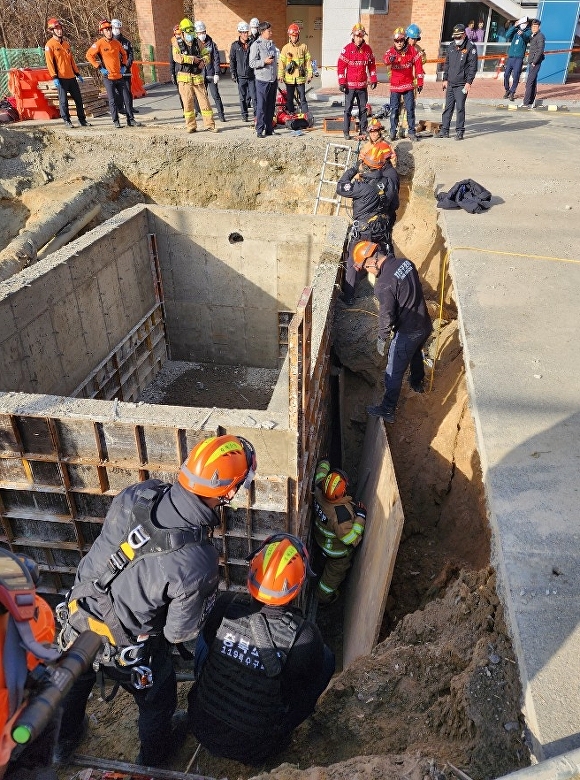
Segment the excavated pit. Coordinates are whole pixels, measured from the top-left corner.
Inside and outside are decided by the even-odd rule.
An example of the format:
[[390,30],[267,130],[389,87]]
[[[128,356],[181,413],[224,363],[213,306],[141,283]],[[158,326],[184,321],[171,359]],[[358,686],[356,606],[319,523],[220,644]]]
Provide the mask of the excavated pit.
[[[219,251],[204,244],[203,260],[258,237],[267,254],[282,232],[294,257],[296,241],[312,230],[313,172],[319,170],[324,144],[312,139],[298,151],[279,145],[273,152],[243,144],[217,155],[215,149],[200,147],[193,163],[183,142],[156,137],[131,150],[104,136],[98,152],[77,139],[49,133],[28,139],[36,155],[24,176],[28,152],[22,145],[2,191],[15,194],[42,183],[42,170],[57,178],[75,169],[94,175],[114,162],[116,173],[101,202],[103,216],[115,219],[97,229],[100,250],[85,279],[91,302],[110,289],[116,302],[81,332],[85,355],[49,368],[45,386],[27,367],[46,358],[43,338],[62,331],[64,345],[81,340],[68,313],[63,313],[56,329],[50,318],[17,327],[15,341],[30,337],[27,355],[3,340],[0,366],[10,368],[10,386],[0,398],[0,447],[3,544],[40,557],[46,590],[60,593],[71,580],[79,557],[95,536],[114,493],[146,475],[170,479],[195,437],[225,430],[245,435],[258,445],[261,478],[250,501],[227,514],[218,543],[223,560],[221,574],[227,586],[241,587],[245,571],[242,557],[255,541],[288,521],[307,523],[298,489],[304,456],[309,469],[337,419],[320,420],[320,439],[308,450],[287,422],[299,395],[285,394],[293,375],[283,336],[284,323],[272,317],[242,338],[238,319],[227,332],[234,345],[242,341],[243,359],[223,360],[223,342],[212,340],[211,355],[196,350],[214,321],[207,317],[192,336],[179,340],[184,311],[167,306],[166,275],[159,291],[148,235],[155,234],[162,259],[165,239],[152,227],[173,213],[172,238],[166,245],[179,261],[186,210],[171,205],[211,206],[195,234],[215,236],[216,209],[258,209],[279,214],[247,213],[221,227]],[[527,763],[519,712],[519,680],[489,564],[489,541],[481,479],[450,287],[445,294],[444,324],[432,392],[420,397],[403,392],[396,424],[387,433],[405,515],[400,546],[391,568],[392,582],[383,622],[374,626],[381,643],[372,654],[335,677],[315,716],[295,733],[291,746],[262,770],[287,762],[296,767],[338,764],[329,771],[334,778],[382,776],[424,778],[449,761],[478,777],[490,779]],[[293,294],[308,284],[313,288],[312,355],[331,329],[340,399],[340,447],[343,465],[356,481],[364,464],[361,453],[367,424],[365,406],[380,395],[382,367],[374,351],[377,308],[370,286],[362,282],[355,312],[334,304],[334,282],[346,224],[340,219],[329,263],[316,252],[312,272],[292,281]],[[432,182],[426,174],[411,180],[413,157],[399,148],[404,198],[395,232],[397,247],[417,263],[433,317],[439,316],[436,293],[443,247],[436,223]],[[135,707],[125,693],[108,705],[93,697],[89,735],[81,750],[87,754],[131,760],[135,752]],[[93,243],[94,230],[64,250],[19,274],[22,298],[10,308],[9,320],[58,294],[62,286],[31,289],[49,263],[75,266],[76,254]],[[204,400],[209,383],[201,372],[265,371],[262,402],[234,380],[230,397],[239,389],[253,405],[217,406]],[[102,256],[112,252],[141,253],[126,225],[132,219],[145,220],[138,233],[148,261],[124,291],[116,279],[100,286],[94,282]],[[116,342],[111,322],[125,313],[126,297],[152,286],[151,310],[159,303],[160,319],[121,328]],[[217,759],[202,751],[189,769],[211,777],[250,778],[260,770]],[[106,364],[129,333],[142,341],[145,355],[127,378]],[[343,640],[342,601],[317,619],[325,637],[338,650]],[[265,278],[259,253],[252,252],[244,265],[261,295]],[[189,371],[198,402],[188,407],[178,381]],[[197,747],[191,736],[171,766],[182,771]],[[272,775],[281,780],[311,777],[311,772],[283,767]],[[123,401],[90,400],[90,392],[105,392],[107,381]],[[297,296],[274,309],[288,317],[298,313]],[[12,373],[38,380],[21,393],[13,382]],[[68,371],[66,390],[50,390],[62,367]],[[267,329],[270,347],[254,350],[253,338]],[[91,338],[104,331],[108,347],[98,355]],[[151,204],[115,216],[123,207],[146,201]],[[329,404],[327,395],[310,412],[317,416]],[[2,295],[15,293],[14,280],[1,284]],[[356,589],[360,572],[353,571],[347,589]],[[179,405],[169,405],[168,391],[177,392]],[[73,768],[61,768],[61,780],[70,779]],[[275,395],[282,388],[287,401],[277,405]],[[413,150],[424,164],[429,153]],[[180,683],[181,707],[188,687]],[[253,349],[260,361],[246,359]],[[230,243],[233,232],[245,239]],[[66,396],[79,387],[77,400]]]

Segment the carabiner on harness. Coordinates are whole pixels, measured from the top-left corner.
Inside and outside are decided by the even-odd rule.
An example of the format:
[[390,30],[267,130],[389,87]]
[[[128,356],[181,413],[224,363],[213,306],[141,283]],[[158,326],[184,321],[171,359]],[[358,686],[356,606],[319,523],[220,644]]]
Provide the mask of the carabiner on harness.
[[153,675],[151,669],[146,666],[136,666],[131,669],[131,683],[137,690],[141,690],[149,688],[153,686]]
[[122,666],[125,667],[134,665],[142,660],[142,656],[141,652],[143,649],[145,643],[139,643],[125,647],[119,651],[115,660],[118,666]]

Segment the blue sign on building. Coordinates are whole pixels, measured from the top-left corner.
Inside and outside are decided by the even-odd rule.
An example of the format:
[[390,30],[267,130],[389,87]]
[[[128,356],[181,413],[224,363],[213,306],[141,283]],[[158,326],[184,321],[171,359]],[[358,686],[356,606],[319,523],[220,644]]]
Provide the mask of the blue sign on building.
[[[572,49],[576,26],[580,12],[580,0],[540,0],[538,7],[538,17],[541,21],[541,31],[546,39],[546,52]],[[552,84],[565,84],[571,55],[569,51],[556,54],[548,55],[542,64],[537,83]]]

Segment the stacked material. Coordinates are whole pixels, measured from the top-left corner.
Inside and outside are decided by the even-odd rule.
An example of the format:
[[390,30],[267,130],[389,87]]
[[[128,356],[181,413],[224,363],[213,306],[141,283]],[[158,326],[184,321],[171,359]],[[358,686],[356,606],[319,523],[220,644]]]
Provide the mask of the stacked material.
[[[100,95],[100,86],[93,77],[85,77],[83,82],[79,84],[86,115],[92,117],[102,116],[108,114],[108,102],[105,94]],[[49,104],[58,108],[59,104],[59,97],[57,88],[54,85],[53,81],[38,81],[38,87],[42,92],[46,100]],[[69,95],[68,99],[69,111],[71,116],[77,116],[76,107]]]

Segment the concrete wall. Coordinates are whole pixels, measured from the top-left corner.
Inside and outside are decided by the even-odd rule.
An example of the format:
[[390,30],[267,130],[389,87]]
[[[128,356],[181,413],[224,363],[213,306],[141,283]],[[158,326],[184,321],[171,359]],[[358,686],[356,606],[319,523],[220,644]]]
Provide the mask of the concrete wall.
[[[277,367],[279,354],[278,311],[294,312],[303,288],[309,285],[328,241],[327,233],[337,224],[334,218],[316,218],[306,222],[304,216],[268,214],[257,212],[224,211],[173,207],[148,206],[150,230],[156,234],[163,285],[171,359],[179,360],[271,368]],[[244,240],[232,243],[228,240],[231,233],[238,233]]]
[[0,285],[0,390],[68,395],[151,309],[155,302],[147,243],[147,225],[146,212],[138,211],[123,222],[123,230],[116,230],[117,220],[112,220]]

